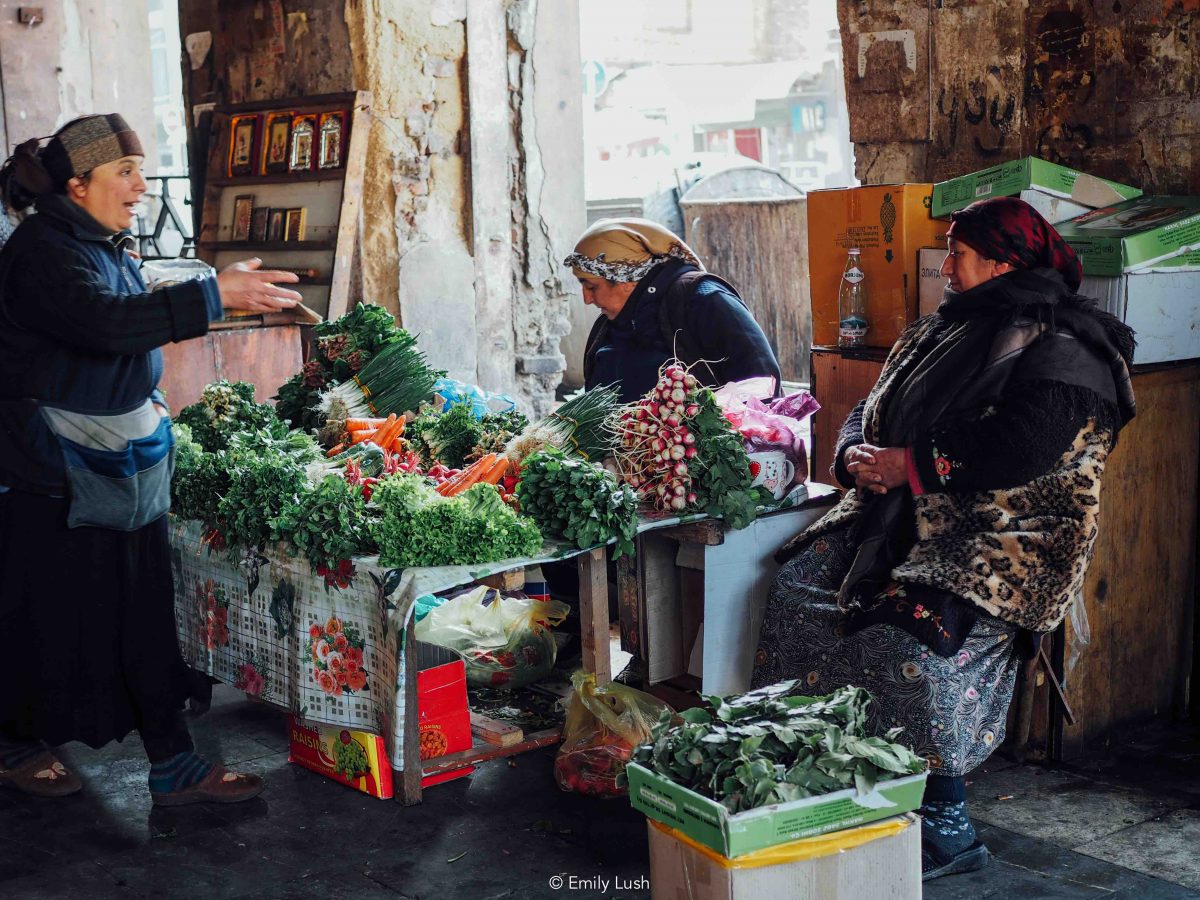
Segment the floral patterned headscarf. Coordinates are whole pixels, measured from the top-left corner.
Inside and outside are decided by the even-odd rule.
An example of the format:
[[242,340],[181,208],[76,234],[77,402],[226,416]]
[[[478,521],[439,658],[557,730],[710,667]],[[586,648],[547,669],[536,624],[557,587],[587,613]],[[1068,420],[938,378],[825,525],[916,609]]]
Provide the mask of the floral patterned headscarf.
[[600,220],[587,229],[577,242],[573,253],[564,260],[565,265],[572,268],[577,276],[584,274],[601,277],[614,282],[638,282],[654,267],[669,258],[679,259],[704,270],[703,264],[687,244],[671,231],[656,223],[645,219],[629,218]]
[[1070,289],[1077,292],[1082,276],[1082,267],[1074,251],[1036,209],[1018,198],[1002,197],[978,201],[952,214],[947,236],[971,247],[985,258],[1008,264],[1020,270],[1041,267],[1057,269]]

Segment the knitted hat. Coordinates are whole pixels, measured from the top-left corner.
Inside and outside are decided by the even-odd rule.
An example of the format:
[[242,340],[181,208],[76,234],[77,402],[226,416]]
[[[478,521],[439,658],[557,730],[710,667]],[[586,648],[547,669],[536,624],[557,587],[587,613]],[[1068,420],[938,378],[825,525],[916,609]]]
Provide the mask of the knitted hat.
[[73,177],[85,174],[98,166],[129,156],[144,156],[144,151],[136,134],[119,113],[81,117],[65,125],[54,135],[40,154],[42,162],[55,184],[61,184]]

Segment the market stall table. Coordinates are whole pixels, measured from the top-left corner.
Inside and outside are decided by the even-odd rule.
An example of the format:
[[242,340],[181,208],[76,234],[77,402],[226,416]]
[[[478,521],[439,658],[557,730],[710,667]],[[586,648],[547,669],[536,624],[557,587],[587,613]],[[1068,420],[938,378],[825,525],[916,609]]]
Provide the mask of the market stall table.
[[[348,567],[324,575],[313,572],[307,560],[269,547],[263,552],[215,547],[197,521],[176,521],[170,528],[177,632],[186,664],[310,722],[381,735],[400,790],[396,797],[406,804],[420,802],[422,777],[550,744],[560,739],[558,728],[537,732],[510,746],[487,745],[422,762],[419,753],[416,681],[417,668],[413,610],[418,599],[538,563],[575,558],[579,566],[582,666],[602,683],[610,680],[607,554],[602,546],[585,550],[550,540],[535,557],[475,565],[398,569],[381,566],[377,557],[356,558]],[[638,533],[691,527],[708,519],[704,514],[659,516],[642,519]],[[315,664],[335,654],[357,673],[344,685],[336,684]],[[788,506],[808,499],[803,491],[785,501]]]

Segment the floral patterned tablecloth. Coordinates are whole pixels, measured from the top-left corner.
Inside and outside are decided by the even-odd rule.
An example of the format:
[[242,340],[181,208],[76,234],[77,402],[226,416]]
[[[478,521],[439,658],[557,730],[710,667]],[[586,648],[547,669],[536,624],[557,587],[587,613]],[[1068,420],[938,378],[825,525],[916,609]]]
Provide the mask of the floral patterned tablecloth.
[[[218,548],[207,542],[201,522],[172,519],[170,530],[177,633],[184,660],[191,667],[310,721],[382,734],[393,769],[403,770],[403,730],[406,723],[402,635],[417,600],[497,573],[548,561],[565,559],[586,552],[564,542],[548,541],[536,557],[478,565],[391,569],[381,566],[377,557],[356,558],[349,566],[326,576],[313,572],[306,558],[288,556],[281,547],[261,552]],[[640,522],[639,532],[707,518],[701,515],[657,516]],[[779,505],[781,509],[803,499],[802,488]]]

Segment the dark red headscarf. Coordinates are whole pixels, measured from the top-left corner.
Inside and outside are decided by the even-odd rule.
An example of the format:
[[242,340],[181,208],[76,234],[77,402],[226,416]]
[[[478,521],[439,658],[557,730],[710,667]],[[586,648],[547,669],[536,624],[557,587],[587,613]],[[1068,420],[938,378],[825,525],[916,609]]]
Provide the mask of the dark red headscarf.
[[1017,198],[1001,197],[978,201],[953,214],[947,236],[971,247],[985,258],[1005,263],[1021,269],[1051,268],[1059,270],[1072,293],[1078,290],[1082,276],[1082,267],[1075,253],[1052,226],[1029,204]]

